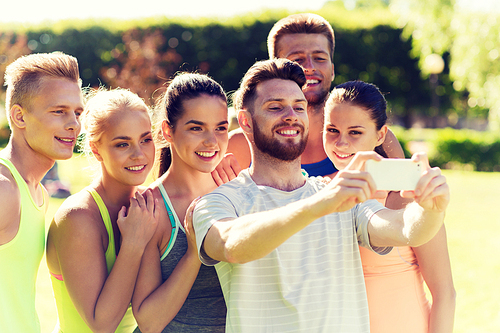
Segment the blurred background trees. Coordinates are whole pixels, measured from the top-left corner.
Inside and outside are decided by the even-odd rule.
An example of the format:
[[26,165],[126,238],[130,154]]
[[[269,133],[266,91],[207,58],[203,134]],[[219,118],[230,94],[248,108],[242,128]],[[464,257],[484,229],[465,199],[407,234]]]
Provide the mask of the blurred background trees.
[[[443,83],[451,83],[453,90],[460,93],[463,98],[452,98],[451,102],[453,106],[448,115],[451,123],[460,117],[468,121],[475,117],[488,119],[490,129],[495,131],[500,130],[500,13],[460,9],[454,0],[395,0],[390,3],[393,10],[398,13],[398,25],[403,27],[403,37],[412,40],[412,58],[418,58],[423,77],[429,77],[432,83],[433,75],[430,67],[425,61],[429,56],[436,55],[443,56],[447,65],[442,77]],[[437,88],[437,94],[441,96],[449,95],[452,90]]]
[[[331,23],[335,31],[336,45],[334,58],[336,75],[334,85],[350,80],[358,79],[374,83],[384,92],[389,103],[393,123],[405,127],[445,127],[499,130],[500,123],[500,14],[460,10],[453,0],[339,0],[325,2],[323,8],[317,12]],[[206,18],[194,19],[153,18],[130,21],[111,20],[58,22],[51,25],[40,24],[29,27],[0,27],[0,81],[6,65],[24,53],[62,51],[78,58],[84,86],[124,87],[136,92],[150,104],[160,95],[168,81],[179,71],[195,71],[208,74],[220,83],[229,94],[237,89],[242,76],[254,62],[268,58],[266,42],[268,32],[276,21],[292,13],[282,10],[271,10],[256,14],[252,13],[227,19]]]
[[[457,12],[453,0],[390,0],[370,1],[328,1],[318,13],[330,21],[336,33],[336,50],[335,55],[336,77],[334,84],[356,79],[375,83],[385,92],[392,109],[394,122],[409,128],[416,123],[425,127],[464,126],[484,128],[487,116],[493,125],[500,120],[500,94],[494,92],[498,84],[499,61],[494,64],[500,51],[498,15]],[[209,74],[222,84],[227,91],[235,91],[243,74],[253,62],[267,58],[266,40],[269,30],[276,21],[291,13],[284,11],[268,11],[258,15],[250,14],[230,19],[147,19],[127,22],[103,21],[62,22],[49,27],[41,25],[1,34],[0,66],[13,60],[12,53],[47,52],[59,50],[76,56],[79,61],[84,85],[95,86],[101,85],[126,87],[139,94],[150,103],[168,80],[178,71],[196,71]],[[440,73],[430,73],[426,61],[429,55],[440,55],[445,65]],[[19,51],[19,43],[23,41],[23,50]]]

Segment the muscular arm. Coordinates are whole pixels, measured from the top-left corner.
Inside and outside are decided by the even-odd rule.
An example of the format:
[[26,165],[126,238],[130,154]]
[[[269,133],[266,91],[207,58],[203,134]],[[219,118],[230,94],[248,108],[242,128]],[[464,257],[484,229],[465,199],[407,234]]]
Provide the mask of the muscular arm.
[[[223,218],[212,224],[203,241],[201,251],[205,252],[207,256],[215,260],[236,263],[244,263],[264,257],[296,233],[304,228],[312,222],[324,215],[347,210],[351,208],[357,203],[365,201],[371,196],[370,189],[366,182],[367,173],[341,171],[325,188],[308,198],[293,202],[285,206],[271,210],[247,215],[236,218]],[[205,217],[203,212],[217,211],[221,209],[218,205],[219,199],[206,200],[202,199],[195,212],[195,224],[203,224]],[[201,239],[197,240],[201,243]]]
[[[290,237],[320,217],[332,213],[346,211],[359,203],[375,197],[376,189],[372,177],[366,172],[360,171],[367,159],[380,159],[379,155],[374,152],[358,152],[346,169],[338,172],[336,176],[325,188],[308,198],[297,201],[276,209],[229,219],[222,219],[212,224],[203,241],[202,248],[209,257],[216,260],[237,263],[243,263],[261,258],[269,253]],[[444,218],[444,213],[449,201],[449,191],[446,181],[439,168],[430,169],[426,156],[417,155],[415,159],[424,163],[427,168],[420,180],[415,191],[404,195],[414,197],[415,201],[403,210],[382,209],[371,218],[368,228],[371,244],[378,247],[407,245],[416,246],[421,245],[431,239],[442,225]],[[208,201],[200,201],[201,205],[195,212],[195,225],[198,212],[213,210]],[[200,224],[204,223],[202,216]]]
[[368,230],[370,237],[370,242],[372,246],[382,247],[385,246],[420,246],[430,240],[437,232],[443,223],[444,217],[444,212],[426,210],[414,202],[407,205],[406,209],[396,210],[385,209],[378,212],[372,217],[368,226]]
[[449,189],[444,176],[442,176],[439,168],[430,168],[427,159],[425,155],[418,154],[415,158],[423,162],[426,168],[416,187],[415,191],[402,191],[404,197],[416,199],[415,201],[407,205],[404,209],[398,210],[392,210],[388,209],[377,212],[370,221],[368,228],[371,244],[375,246],[419,246],[424,244],[433,238],[444,222],[445,211],[449,201]]
[[453,283],[451,268],[447,245],[446,231],[443,225],[435,237],[427,243],[419,247],[414,247],[413,250],[417,258],[421,273],[432,295],[432,304],[429,325],[429,333],[453,333],[455,306],[455,291]]
[[202,245],[205,252],[210,258],[220,261],[235,263],[244,263],[264,257],[294,234],[310,224],[315,219],[309,203],[303,200],[301,202],[297,202],[274,210],[242,216],[236,219],[223,219],[215,223],[209,230]]

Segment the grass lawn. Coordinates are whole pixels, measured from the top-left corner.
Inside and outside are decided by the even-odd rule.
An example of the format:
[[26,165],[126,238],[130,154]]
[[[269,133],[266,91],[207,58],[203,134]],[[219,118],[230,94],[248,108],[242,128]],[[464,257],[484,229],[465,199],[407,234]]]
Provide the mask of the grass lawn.
[[[455,333],[495,333],[500,331],[500,289],[497,282],[500,275],[500,242],[498,238],[500,234],[500,215],[493,209],[496,204],[500,204],[500,173],[489,173],[450,171],[444,171],[450,185],[452,198],[447,213],[446,221],[448,240],[455,286],[457,293],[457,306],[455,324]],[[37,286],[37,306],[43,333],[51,332],[56,322],[56,312],[46,263],[44,258],[39,271]],[[89,183],[92,176],[90,170],[82,171],[88,164],[85,158],[78,157],[68,161],[60,161],[59,168],[61,178],[71,184],[71,189],[73,193],[80,190]],[[51,199],[47,221],[47,227],[62,200],[58,199]]]

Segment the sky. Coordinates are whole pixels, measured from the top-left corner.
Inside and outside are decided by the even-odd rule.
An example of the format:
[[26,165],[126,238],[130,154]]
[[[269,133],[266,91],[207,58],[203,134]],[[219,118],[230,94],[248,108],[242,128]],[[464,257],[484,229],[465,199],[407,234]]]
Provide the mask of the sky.
[[[312,11],[320,9],[327,0],[140,0],[136,1],[110,0],[86,0],[82,1],[60,0],[0,0],[0,22],[38,23],[49,20],[56,21],[63,19],[107,18],[128,19],[164,15],[168,17],[185,16],[198,17],[202,16],[217,17],[228,17],[249,12],[257,12],[263,9],[273,9],[282,8],[292,11]],[[500,0],[456,0],[457,3],[468,10],[475,9],[486,11],[495,11],[500,12]],[[349,4],[356,0],[344,0]]]

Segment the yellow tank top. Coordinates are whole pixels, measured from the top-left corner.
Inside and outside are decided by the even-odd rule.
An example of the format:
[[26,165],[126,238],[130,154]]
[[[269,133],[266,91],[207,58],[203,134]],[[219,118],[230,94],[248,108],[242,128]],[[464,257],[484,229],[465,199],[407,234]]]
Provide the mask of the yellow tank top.
[[[58,323],[54,332],[65,333],[77,332],[80,333],[93,333],[87,325],[78,312],[70,298],[64,282],[51,275],[51,279],[58,313]],[[108,245],[105,256],[109,275],[116,259],[116,255],[114,235],[112,226],[108,211],[102,199],[94,189],[90,188],[85,189],[92,195],[98,206],[108,234]],[[115,332],[124,333],[133,332],[137,325],[130,305],[125,315],[120,324]]]
[[21,209],[19,229],[15,237],[8,243],[0,245],[0,332],[40,332],[39,320],[35,308],[35,290],[37,273],[45,246],[45,221],[46,201],[41,206],[37,206],[30,193],[28,186],[13,164],[8,160],[0,157],[0,163],[9,169],[16,182],[19,189],[21,200]]

